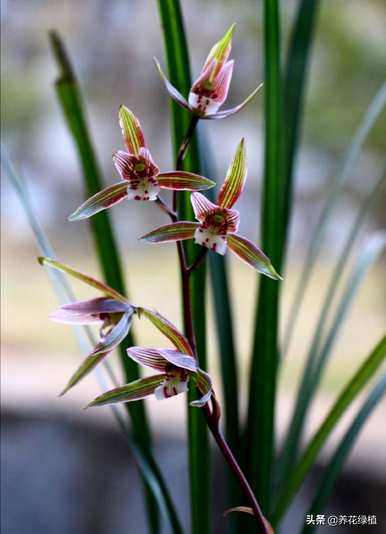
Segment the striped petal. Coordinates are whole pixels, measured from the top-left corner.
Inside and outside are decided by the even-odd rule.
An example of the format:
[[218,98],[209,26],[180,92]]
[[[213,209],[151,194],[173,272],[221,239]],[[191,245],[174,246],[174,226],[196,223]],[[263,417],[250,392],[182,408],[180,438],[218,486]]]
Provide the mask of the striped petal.
[[126,304],[129,304],[126,298],[112,288],[94,278],[73,269],[67,265],[57,261],[51,258],[45,257],[39,257],[38,260],[41,265],[47,266],[53,268],[62,272],[70,276],[83,282],[109,296],[117,300]]
[[191,201],[195,216],[197,220],[201,222],[204,221],[208,214],[213,210],[217,209],[219,207],[213,203],[203,195],[200,193],[193,193],[191,196]]
[[182,353],[178,351],[169,349],[159,349],[159,353],[170,363],[175,366],[193,372],[197,372],[197,364],[196,359],[192,356],[185,353]]
[[157,176],[157,179],[161,188],[176,190],[195,191],[210,189],[216,185],[214,181],[199,175],[193,173],[182,171],[174,171],[172,172],[162,173]]
[[94,350],[84,361],[71,378],[61,394],[63,395],[89,373],[93,369],[113,350],[124,340],[130,330],[132,313],[124,313],[118,323],[117,323],[110,331],[96,346]]
[[138,157],[121,150],[117,150],[113,155],[112,159],[115,166],[122,180],[129,180],[134,172],[136,164],[138,163]]
[[88,218],[105,209],[109,208],[120,202],[127,197],[127,190],[128,186],[127,182],[122,181],[122,182],[117,183],[110,186],[97,193],[84,202],[77,210],[68,217],[69,222]]
[[228,245],[234,254],[246,263],[259,272],[275,280],[282,280],[281,276],[276,272],[269,259],[262,251],[251,242],[245,238],[238,235],[228,235],[227,238]]
[[[228,58],[231,51],[233,33],[236,25],[232,24],[225,34],[212,48],[205,62],[203,69],[205,69],[212,60],[216,60],[218,64],[219,71]],[[216,75],[217,71],[213,74]]]
[[171,341],[178,351],[193,356],[193,351],[188,341],[184,335],[168,320],[157,312],[146,308],[137,308],[138,316],[141,318],[142,315],[152,322],[155,327]]
[[198,223],[187,221],[180,221],[178,222],[161,226],[139,238],[140,240],[145,241],[149,243],[153,243],[171,242],[184,240],[193,238],[196,229],[198,225]]
[[167,368],[168,361],[161,355],[160,350],[153,348],[133,346],[127,349],[127,353],[129,357],[141,365],[147,367],[157,370],[161,371],[165,371],[166,366]]
[[139,120],[135,116],[128,108],[122,105],[119,110],[119,123],[121,128],[124,141],[130,153],[138,157],[141,147],[146,147],[146,144]]
[[102,314],[133,312],[133,306],[117,300],[103,297],[75,302],[62,306],[55,312],[50,315],[51,319],[57,322],[68,324],[90,324],[97,323],[103,320],[99,317]]
[[187,101],[176,88],[172,85],[163,72],[159,63],[157,59],[153,58],[162,79],[164,83],[166,89],[170,97],[180,105],[186,109],[190,109]]
[[93,401],[89,403],[86,407],[101,406],[110,404],[140,400],[154,393],[155,389],[163,382],[165,377],[163,374],[156,375],[139,379],[124,386],[113,389],[99,396]]
[[207,114],[200,118],[208,120],[217,119],[221,119],[226,118],[238,112],[244,108],[263,86],[262,82],[242,103],[232,108],[226,110],[218,111],[213,114]]
[[209,400],[212,394],[212,381],[210,375],[204,371],[202,369],[198,368],[196,373],[191,375],[197,387],[203,396],[197,400],[190,402],[191,406],[197,407],[201,407],[205,405]]
[[218,205],[224,208],[231,208],[237,201],[243,189],[245,183],[247,172],[246,161],[245,142],[243,137],[236,150],[236,152],[228,171],[226,178],[222,187],[221,188],[218,199]]

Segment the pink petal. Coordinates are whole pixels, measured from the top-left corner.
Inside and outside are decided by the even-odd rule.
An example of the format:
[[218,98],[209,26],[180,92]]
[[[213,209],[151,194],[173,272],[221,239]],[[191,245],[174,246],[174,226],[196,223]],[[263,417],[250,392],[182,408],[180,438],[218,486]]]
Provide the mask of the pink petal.
[[138,155],[141,147],[145,147],[146,145],[145,139],[139,121],[131,111],[126,107],[122,105],[119,110],[119,122],[124,140],[129,152],[134,155]]
[[120,150],[119,150],[113,154],[113,162],[122,180],[130,180],[135,168],[135,166],[138,162],[138,157],[132,155]]
[[196,219],[202,222],[210,212],[218,207],[217,205],[213,203],[203,195],[198,192],[191,195],[191,201],[195,215]]
[[234,107],[227,110],[223,110],[212,114],[208,114],[200,118],[207,120],[216,119],[222,119],[230,116],[236,113],[244,108],[255,95],[262,87],[264,83],[261,83],[242,103]]
[[184,240],[193,238],[195,230],[199,224],[193,222],[187,221],[180,221],[175,223],[170,224],[159,227],[139,238],[140,240],[145,241],[149,243],[153,243],[171,242]]
[[186,369],[193,372],[197,371],[197,363],[194,357],[190,355],[182,353],[178,351],[169,349],[159,349],[159,353],[170,363],[180,368]]
[[231,208],[238,199],[244,187],[247,173],[246,161],[245,144],[243,137],[237,148],[234,157],[228,170],[226,178],[222,187],[221,188],[218,199],[218,205],[224,208]]
[[233,73],[234,61],[232,60],[225,63],[215,80],[215,84],[211,98],[215,101],[220,105],[224,102],[227,97],[232,76]]
[[186,337],[167,319],[157,312],[146,308],[137,308],[139,318],[143,315],[163,334],[170,340],[179,352],[193,356],[193,351]]
[[161,188],[175,190],[196,191],[209,189],[217,184],[211,180],[199,175],[183,171],[172,171],[174,172],[163,173],[158,175],[157,178]]
[[189,107],[188,103],[184,97],[181,94],[170,82],[166,77],[162,70],[158,61],[155,57],[154,60],[165,86],[168,93],[171,98],[184,108],[189,109]]
[[101,322],[100,315],[101,314],[133,312],[133,307],[123,302],[103,297],[75,302],[62,306],[55,312],[50,315],[51,319],[57,322],[69,324],[92,324]]
[[227,238],[229,248],[231,249],[233,253],[250,266],[259,272],[275,280],[281,280],[280,275],[276,272],[269,259],[262,251],[251,242],[245,238],[238,235],[228,235]]
[[160,371],[164,371],[167,366],[168,362],[162,354],[160,349],[151,348],[145,347],[134,346],[127,349],[127,353],[129,357],[138,363],[143,366],[152,368]]
[[113,389],[99,396],[93,401],[87,405],[87,407],[107,405],[110,404],[140,400],[154,393],[155,389],[164,381],[165,375],[163,374],[156,375],[139,379],[124,386]]
[[88,218],[105,209],[109,208],[120,202],[127,197],[127,183],[123,181],[118,183],[117,183],[110,186],[97,193],[84,202],[77,210],[68,217],[69,222]]

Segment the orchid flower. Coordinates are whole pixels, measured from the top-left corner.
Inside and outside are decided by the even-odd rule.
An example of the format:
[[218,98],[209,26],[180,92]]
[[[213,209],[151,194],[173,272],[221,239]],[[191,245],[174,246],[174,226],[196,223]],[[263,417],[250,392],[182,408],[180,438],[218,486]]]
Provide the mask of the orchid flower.
[[230,166],[225,180],[220,190],[216,203],[209,201],[204,195],[197,193],[191,194],[191,200],[195,216],[198,222],[182,221],[161,226],[141,237],[140,239],[150,243],[156,243],[178,241],[194,238],[195,242],[222,255],[226,252],[228,246],[233,253],[249,265],[259,272],[277,280],[281,278],[275,270],[267,256],[249,240],[237,234],[240,218],[239,211],[232,209],[241,194],[244,187],[247,172],[244,140],[243,138],[238,146],[233,160]]
[[74,325],[83,325],[100,324],[99,339],[96,345],[73,375],[61,394],[65,393],[83,378],[125,339],[130,330],[133,315],[136,311],[135,307],[128,302],[125,298],[113,289],[89,276],[74,270],[66,265],[49,258],[39,258],[40,263],[54,268],[72,276],[103,292],[105,296],[88,300],[75,302],[61,306],[58,310],[51,314],[50,318],[54,321]]
[[133,113],[126,106],[121,106],[119,112],[119,122],[128,152],[119,150],[113,154],[113,161],[122,181],[110,186],[95,194],[80,206],[68,219],[72,221],[88,218],[105,209],[109,208],[125,199],[134,200],[153,201],[157,200],[160,189],[166,189],[180,191],[195,191],[208,189],[216,185],[213,181],[193,173],[182,171],[176,171],[161,173],[159,168],[153,160],[146,143],[140,123]]
[[212,48],[203,66],[200,74],[192,86],[187,101],[181,93],[172,85],[163,72],[158,61],[154,57],[156,65],[163,80],[167,91],[172,99],[173,99],[184,108],[188,109],[195,115],[202,119],[221,119],[229,116],[239,111],[249,102],[262,86],[262,83],[239,105],[228,110],[218,111],[221,106],[227,97],[233,72],[234,60],[228,60],[231,50],[232,38],[235,26],[234,23],[222,38]]
[[195,384],[202,396],[197,400],[191,402],[191,406],[202,407],[208,402],[212,394],[212,382],[210,377],[206,372],[199,368],[192,349],[187,340],[178,330],[175,326],[157,313],[144,308],[138,308],[139,317],[143,314],[173,342],[175,349],[142,347],[135,346],[127,349],[128,356],[141,365],[159,371],[157,374],[139,379],[121,387],[115,388],[99,396],[87,406],[99,406],[114,403],[135,401],[143,399],[148,396],[153,395],[159,400],[163,400],[187,391],[189,379]]

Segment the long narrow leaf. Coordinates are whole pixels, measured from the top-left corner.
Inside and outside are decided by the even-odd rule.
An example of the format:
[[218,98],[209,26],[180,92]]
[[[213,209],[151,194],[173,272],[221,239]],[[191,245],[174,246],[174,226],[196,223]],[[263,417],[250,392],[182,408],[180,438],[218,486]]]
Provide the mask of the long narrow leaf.
[[[322,513],[332,493],[334,486],[346,460],[350,453],[362,428],[367,421],[371,413],[386,393],[386,373],[375,386],[368,396],[337,447],[328,463],[324,468],[321,480],[318,484],[318,488],[310,508],[307,515],[312,514],[314,515]],[[301,534],[311,534],[318,527],[315,525],[305,525]]]
[[294,169],[298,150],[302,120],[302,112],[309,58],[311,50],[319,4],[319,0],[299,0],[296,18],[291,33],[288,53],[285,67],[283,89],[283,132],[284,138],[283,173],[286,191],[284,195],[283,209],[284,213],[283,220],[284,248],[286,245],[293,195]]
[[368,383],[374,376],[386,359],[386,335],[379,342],[346,386],[338,398],[316,433],[309,443],[294,470],[292,474],[287,480],[280,494],[278,503],[273,518],[273,526],[277,525],[302,484],[304,479],[315,461],[320,451],[339,421],[341,417],[354,400],[362,391]]
[[[102,181],[96,158],[87,126],[80,92],[74,72],[61,40],[57,33],[51,31],[50,36],[51,46],[59,68],[59,76],[55,83],[56,92],[69,130],[74,141],[82,169],[86,193],[87,197],[92,196],[102,189]],[[93,234],[99,261],[103,272],[106,283],[122,294],[126,294],[120,263],[118,251],[110,222],[108,213],[102,212],[90,219],[90,224]],[[144,452],[150,453],[151,444],[150,431],[143,402],[126,406],[132,418],[133,431],[140,446]],[[130,334],[120,346],[120,359],[127,382],[139,378],[138,365],[126,356],[126,348],[134,343]],[[158,531],[159,525],[156,503],[147,489],[147,501],[150,523],[154,533]]]
[[338,289],[340,280],[342,276],[353,246],[364,221],[385,183],[385,175],[384,172],[376,183],[363,203],[359,211],[340,254],[330,280],[312,341],[308,352],[288,433],[283,446],[282,456],[278,464],[279,475],[281,479],[285,479],[291,469],[294,460],[297,456],[307,413],[310,407],[312,398],[316,392],[320,377],[330,352],[334,340],[343,323],[343,317],[346,313],[360,283],[367,269],[376,258],[383,245],[377,239],[369,244],[367,248],[362,254],[357,266],[346,289],[343,294],[332,328],[322,348],[321,347],[329,312]]
[[[169,521],[173,534],[182,534],[182,529],[172,501],[167,488],[157,465],[152,456],[144,454],[132,438],[123,410],[115,407],[110,407],[117,422],[127,441],[129,448],[135,459],[143,476],[152,492],[165,519]],[[25,184],[13,169],[5,153],[2,152],[1,159],[8,177],[18,195],[37,243],[40,253],[46,256],[55,257],[55,253],[38,221],[31,204]],[[56,293],[60,303],[73,302],[75,298],[64,274],[56,270],[50,269],[49,273]],[[81,350],[86,354],[96,343],[89,328],[85,327],[74,327]],[[107,382],[101,371],[97,368],[94,372],[102,392],[108,389]],[[103,366],[113,385],[117,386],[118,382],[108,362],[104,362]]]
[[[188,408],[188,424],[191,506],[192,534],[204,534],[209,532],[209,449],[207,428],[201,410],[193,410]],[[188,95],[191,84],[188,49],[185,34],[182,14],[179,0],[158,0],[168,67],[168,76],[172,84],[184,95]],[[192,312],[199,358],[201,367],[206,369],[206,328],[205,299],[206,271],[204,263],[191,277]],[[174,155],[177,158],[179,148],[189,127],[190,119],[189,113],[172,101],[171,106]],[[201,174],[199,153],[197,141],[194,137],[183,164],[184,170]],[[188,193],[179,193],[177,206],[179,218],[183,220],[194,220]],[[186,245],[188,261],[192,263],[195,251],[193,246],[189,241]],[[192,402],[194,393],[190,390],[188,402]]]
[[[269,511],[272,464],[275,445],[274,431],[275,401],[278,361],[278,336],[280,283],[265,277],[261,277],[258,297],[252,357],[250,372],[249,399],[247,427],[245,432],[247,461],[247,471],[262,508],[266,515]],[[262,215],[262,248],[272,261],[274,268],[281,272],[283,249],[283,199],[284,187],[282,169],[282,89],[280,67],[280,37],[279,8],[277,0],[264,0],[264,43],[265,123],[265,139],[264,172]]]
[[288,351],[303,299],[305,293],[327,228],[329,223],[330,217],[344,187],[348,181],[359,157],[365,142],[373,126],[379,117],[386,103],[386,83],[384,83],[370,104],[351,142],[341,167],[332,186],[314,231],[311,237],[305,260],[290,310],[288,323],[284,337],[283,346],[283,354]]

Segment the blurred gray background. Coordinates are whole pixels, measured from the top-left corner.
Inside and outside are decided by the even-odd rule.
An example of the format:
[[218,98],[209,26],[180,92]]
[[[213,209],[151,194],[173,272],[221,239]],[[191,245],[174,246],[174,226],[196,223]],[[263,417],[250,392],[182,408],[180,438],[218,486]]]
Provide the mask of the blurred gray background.
[[[2,32],[2,143],[24,177],[35,209],[60,259],[90,273],[99,275],[87,223],[66,223],[66,218],[83,199],[82,180],[78,162],[53,90],[56,68],[48,46],[47,31],[56,28],[65,41],[83,91],[89,123],[106,185],[118,179],[110,158],[113,151],[124,148],[116,116],[120,103],[129,106],[139,117],[154,159],[165,172],[173,167],[169,132],[168,99],[151,57],[156,56],[165,65],[156,0],[65,0],[2,0]],[[116,532],[128,518],[122,511],[126,488],[136,519],[128,532],[142,532],[141,505],[135,473],[120,485],[112,482],[119,474],[126,451],[118,445],[107,409],[91,414],[80,409],[98,390],[92,376],[62,400],[56,397],[79,360],[79,350],[70,329],[49,322],[47,317],[57,304],[46,274],[37,264],[34,240],[19,202],[6,180],[2,182],[3,363],[2,392],[7,424],[3,460],[7,464],[2,482],[9,498],[4,497],[2,520],[5,534],[43,534]],[[369,103],[385,79],[386,41],[386,6],[382,0],[324,0],[321,7],[307,90],[302,147],[296,171],[296,192],[288,269],[284,280],[284,325],[307,245],[329,187],[340,168],[346,149]],[[301,314],[291,351],[282,371],[278,427],[280,433],[287,424],[298,375],[335,258],[362,201],[383,170],[386,144],[384,111],[368,139],[363,152],[334,213]],[[262,79],[262,2],[182,0],[194,77],[199,71],[209,49],[233,21],[237,23],[232,54],[236,64],[227,106],[240,102]],[[135,202],[118,205],[111,213],[125,263],[125,272],[133,302],[155,307],[179,324],[178,276],[173,245],[149,249],[137,243],[138,236],[166,219],[150,205]],[[308,432],[314,428],[345,381],[385,328],[384,260],[370,272],[342,332],[316,404]],[[240,136],[246,135],[249,173],[246,191],[237,205],[242,214],[241,233],[258,242],[262,169],[262,93],[244,111],[225,121],[207,121],[204,126],[217,169],[217,179],[221,181]],[[175,492],[187,526],[189,522],[183,503],[187,496],[184,433],[185,408],[182,397],[165,406],[150,399],[148,406],[166,471],[175,483]],[[229,258],[236,321],[243,402],[247,378],[256,277],[246,266]],[[383,406],[375,412],[355,449],[349,465],[356,472],[371,472],[374,480],[380,479],[380,464],[385,460],[384,439],[379,430]],[[385,225],[385,187],[359,239],[357,250],[368,236]],[[296,1],[282,0],[283,40],[287,40]],[[216,344],[210,320],[211,371],[218,383]],[[138,339],[145,343],[158,343],[156,334],[138,327]],[[94,520],[95,503],[104,503],[103,521]],[[89,500],[88,512],[74,511],[76,502]],[[48,495],[52,496],[51,517],[44,504]],[[103,477],[111,491],[97,491]],[[91,295],[86,289],[73,285],[80,296]],[[221,519],[216,519],[215,532],[222,532]],[[84,435],[89,434],[99,441],[88,442]],[[96,462],[101,477],[93,477]],[[16,499],[21,485],[27,489]]]

